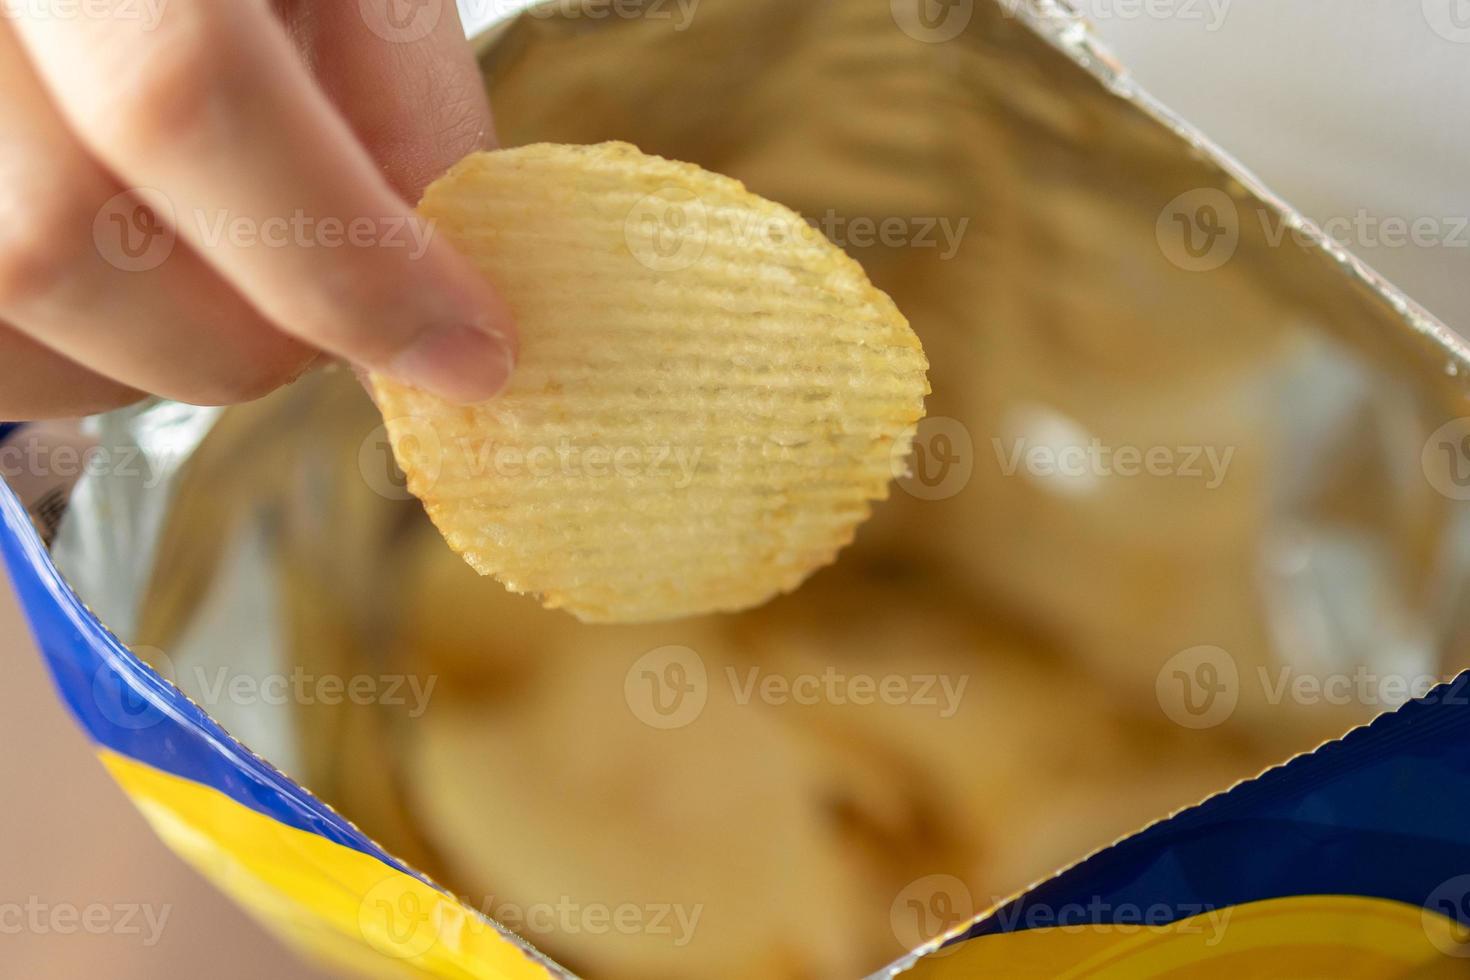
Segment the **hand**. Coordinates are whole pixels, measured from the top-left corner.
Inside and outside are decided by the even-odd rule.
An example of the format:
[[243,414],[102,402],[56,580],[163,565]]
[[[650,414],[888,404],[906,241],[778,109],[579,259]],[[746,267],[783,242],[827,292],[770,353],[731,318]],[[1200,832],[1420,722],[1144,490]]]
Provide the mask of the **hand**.
[[514,362],[515,332],[509,310],[469,263],[415,218],[408,203],[458,158],[493,141],[490,111],[452,0],[0,0],[0,353],[0,420],[76,416],[125,405],[149,393],[202,405],[252,400],[295,378],[323,356],[335,356],[466,403],[490,398],[505,384]]

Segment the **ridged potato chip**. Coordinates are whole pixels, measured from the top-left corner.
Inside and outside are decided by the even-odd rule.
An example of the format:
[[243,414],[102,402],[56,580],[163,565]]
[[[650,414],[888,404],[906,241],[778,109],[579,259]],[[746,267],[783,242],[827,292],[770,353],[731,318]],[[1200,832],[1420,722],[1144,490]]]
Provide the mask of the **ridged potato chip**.
[[892,300],[871,285],[861,267],[794,212],[748,193],[738,181],[643,153],[626,143],[582,147],[542,144],[469,156],[429,189],[418,209],[504,293],[521,326],[519,370],[503,395],[479,406],[461,407],[376,374],[371,381],[397,460],[449,544],[480,572],[588,621],[650,621],[749,607],[795,587],[848,543],[905,458],[928,388],[923,348]]

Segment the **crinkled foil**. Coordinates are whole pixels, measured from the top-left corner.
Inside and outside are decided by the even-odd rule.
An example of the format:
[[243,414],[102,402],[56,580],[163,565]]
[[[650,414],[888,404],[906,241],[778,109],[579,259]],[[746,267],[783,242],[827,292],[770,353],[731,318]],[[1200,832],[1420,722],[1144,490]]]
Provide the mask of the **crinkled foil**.
[[[1307,673],[1366,668],[1401,675],[1437,674],[1466,664],[1470,510],[1458,470],[1470,353],[1458,337],[1267,189],[1238,163],[1135,84],[1069,5],[1041,0],[948,4],[941,19],[920,17],[920,0],[701,0],[688,20],[653,15],[670,3],[626,7],[644,16],[574,16],[580,5],[555,2],[491,31],[481,57],[504,142],[624,140],[731,175],[809,217],[860,260],[911,319],[931,358],[933,393],[913,472],[858,536],[856,554],[911,547],[946,570],[979,605],[1117,688],[1119,700],[1151,703],[1173,657],[1202,646],[1226,650],[1241,673],[1286,665]],[[390,560],[399,541],[425,526],[394,472],[372,406],[345,371],[309,378],[258,403],[222,411],[159,403],[90,420],[102,445],[137,452],[143,476],[117,468],[82,479],[53,550],[77,591],[124,640],[165,651],[174,671],[187,664],[371,664],[391,656],[379,640],[401,613]],[[244,742],[420,861],[402,814],[367,814],[372,794],[334,776],[364,733],[353,725],[256,704],[247,709],[210,706]],[[1092,461],[1079,472],[1048,472],[1034,461],[1093,446],[1169,458],[1170,473],[1126,476]],[[1241,725],[1278,724],[1266,705],[1241,704]],[[897,236],[858,233],[890,223]]]

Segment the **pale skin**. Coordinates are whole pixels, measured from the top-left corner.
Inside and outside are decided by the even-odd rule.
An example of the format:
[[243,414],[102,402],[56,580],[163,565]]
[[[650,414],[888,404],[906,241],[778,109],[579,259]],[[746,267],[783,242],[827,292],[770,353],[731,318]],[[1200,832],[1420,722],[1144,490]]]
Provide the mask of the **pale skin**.
[[[157,395],[197,404],[230,404],[259,398],[322,363],[339,359],[469,404],[494,397],[513,371],[517,334],[508,306],[461,255],[431,230],[407,224],[423,188],[462,156],[495,144],[490,111],[452,0],[0,0],[0,353],[0,421],[84,416]],[[172,241],[162,260],[116,251],[132,231],[137,242]]]

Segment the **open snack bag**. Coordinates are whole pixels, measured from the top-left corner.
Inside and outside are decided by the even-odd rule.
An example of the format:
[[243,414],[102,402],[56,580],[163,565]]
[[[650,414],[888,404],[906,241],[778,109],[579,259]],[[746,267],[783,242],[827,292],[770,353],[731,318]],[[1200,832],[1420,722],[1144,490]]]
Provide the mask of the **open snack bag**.
[[[31,424],[0,429],[0,459],[78,461],[71,479],[26,479],[23,464],[0,493],[0,548],[58,687],[112,774],[171,846],[292,944],[355,976],[664,978],[1462,976],[1470,965],[1470,702],[1470,522],[1470,359],[1462,342],[1133,84],[1074,13],[1055,1],[724,0],[556,1],[497,26],[481,40],[481,61],[505,146],[618,142],[738,180],[850,256],[907,320],[928,358],[926,412],[880,463],[888,493],[827,568],[769,581],[721,573],[720,506],[770,498],[757,470],[699,498],[705,515],[593,559],[556,535],[628,505],[618,496],[558,502],[535,555],[572,583],[551,609],[479,575],[449,549],[395,463],[424,449],[348,372],[319,372],[259,402],[222,411],[157,401],[71,425]],[[762,295],[688,288],[681,244],[730,212],[654,192],[629,211],[628,236],[650,235],[649,295],[761,311]],[[661,442],[551,447],[559,468],[599,466],[631,488],[654,466],[699,488],[700,447],[670,428]],[[733,403],[721,422],[771,467],[807,445],[800,429],[760,429]],[[577,255],[537,250],[569,292],[602,288]],[[634,582],[644,616],[610,617],[599,582]],[[654,589],[717,581],[717,609],[692,611]],[[734,338],[729,359],[744,371],[772,370],[760,338]],[[589,418],[543,377],[541,419]],[[805,354],[818,377],[839,355],[813,345]],[[843,402],[855,433],[875,401]],[[745,227],[767,256],[791,245]],[[698,370],[680,348],[666,371]],[[640,405],[645,429],[668,406]],[[777,262],[752,281],[784,282]]]

